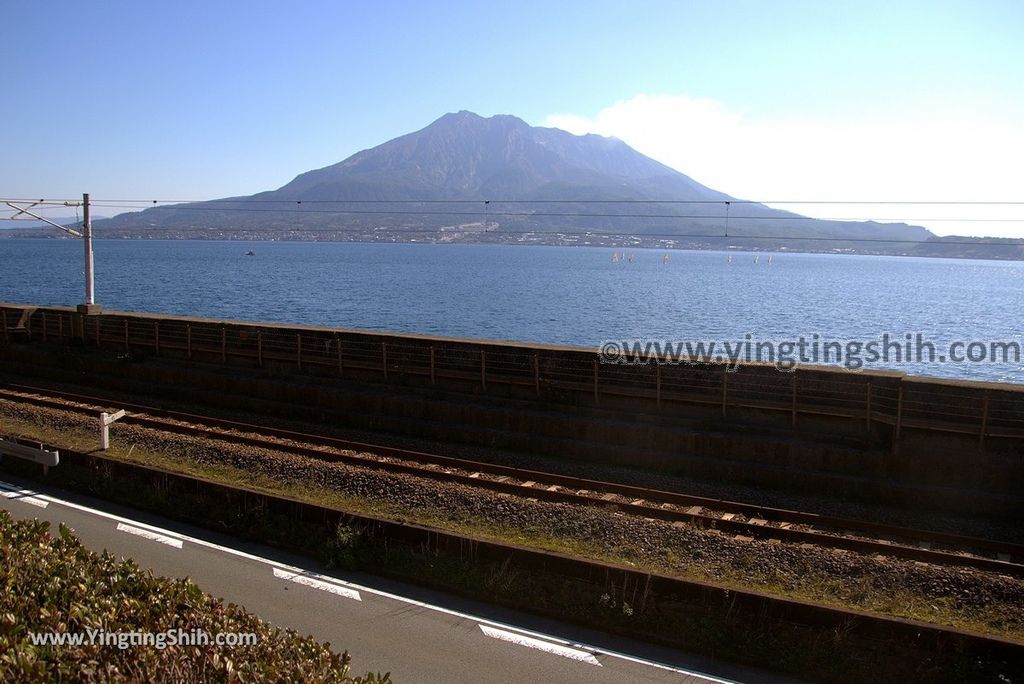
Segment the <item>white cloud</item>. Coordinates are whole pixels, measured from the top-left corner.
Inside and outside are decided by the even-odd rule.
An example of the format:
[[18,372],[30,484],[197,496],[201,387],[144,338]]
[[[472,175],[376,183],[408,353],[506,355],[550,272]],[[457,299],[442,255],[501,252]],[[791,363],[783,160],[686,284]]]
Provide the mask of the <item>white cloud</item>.
[[[616,137],[642,152],[713,188],[738,197],[763,201],[1023,201],[1019,168],[1024,155],[1024,123],[988,116],[934,111],[918,118],[907,114],[869,118],[759,118],[744,115],[715,100],[675,95],[639,95],[604,108],[591,118],[574,114],[553,114],[543,124],[579,134],[592,133]],[[968,234],[1024,237],[1024,206],[963,206],[923,205],[905,206],[857,205],[784,205],[800,213],[829,218],[911,219],[941,234]],[[934,221],[938,219],[1013,218],[1015,222]]]

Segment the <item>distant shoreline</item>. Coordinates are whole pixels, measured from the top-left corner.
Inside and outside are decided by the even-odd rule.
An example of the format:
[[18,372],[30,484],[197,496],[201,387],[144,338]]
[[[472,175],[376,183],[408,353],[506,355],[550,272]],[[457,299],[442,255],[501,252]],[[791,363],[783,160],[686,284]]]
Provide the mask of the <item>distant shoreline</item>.
[[[629,239],[614,239],[600,240],[598,234],[593,236],[546,234],[530,235],[528,240],[523,234],[486,233],[459,239],[413,239],[393,233],[379,236],[354,235],[349,238],[340,235],[294,237],[278,234],[272,236],[265,232],[258,235],[255,231],[251,234],[170,236],[166,235],[141,236],[137,235],[103,236],[98,234],[94,239],[98,241],[237,242],[343,243],[358,244],[473,245],[572,247],[585,247],[616,250],[643,249],[682,251],[735,252],[798,254],[822,254],[856,256],[882,256],[997,261],[1024,261],[1024,249],[1015,242],[1010,244],[991,242],[945,244],[940,241],[916,242],[910,250],[864,249],[845,244],[826,249],[800,243],[808,240],[797,238],[786,244],[758,244],[759,238],[735,237],[717,244],[676,239],[633,237]],[[74,240],[78,239],[45,229],[0,230],[0,240]],[[999,249],[1003,254],[985,254],[974,251]],[[975,248],[971,250],[956,249],[963,247]],[[485,236],[499,239],[479,239]],[[927,246],[933,251],[920,249]]]

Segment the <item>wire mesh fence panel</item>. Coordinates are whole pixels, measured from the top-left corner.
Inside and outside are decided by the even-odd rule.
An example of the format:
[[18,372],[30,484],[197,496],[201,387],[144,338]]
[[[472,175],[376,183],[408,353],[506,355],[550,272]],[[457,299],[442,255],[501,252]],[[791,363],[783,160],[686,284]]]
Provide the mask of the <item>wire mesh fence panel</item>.
[[955,427],[969,431],[979,431],[983,413],[983,392],[952,386],[906,381],[903,384],[902,419],[905,424],[925,424],[937,427],[943,425],[951,429]]
[[512,347],[487,347],[486,352],[486,374],[494,382],[500,382],[519,385],[532,385],[534,372],[533,355],[530,350]]
[[898,382],[880,382],[874,379],[869,383],[870,391],[870,397],[865,399],[866,403],[870,402],[870,409],[873,414],[879,414],[894,418],[899,408],[900,390]]
[[352,368],[379,371],[383,369],[385,340],[370,336],[363,336],[345,335],[339,337],[340,350],[343,366]]
[[337,343],[333,334],[325,331],[304,330],[295,333],[296,363],[318,366],[335,366],[337,362],[335,344]]
[[1024,436],[1024,392],[1006,392],[995,390],[987,393],[987,404],[983,399],[984,421],[986,431],[998,434],[1017,435]]
[[186,350],[187,344],[188,324],[182,321],[168,320],[159,320],[159,339],[161,349],[177,350],[181,351]]
[[799,410],[836,415],[847,415],[858,417],[868,410],[868,378],[850,373],[809,370],[798,370],[793,377],[794,386],[793,390]]
[[441,344],[435,348],[435,373],[440,377],[463,378],[474,378],[479,375],[481,360],[479,350],[473,349],[465,344]]
[[124,319],[126,326],[127,343],[131,347],[156,348],[156,335],[153,321],[142,319]]
[[257,341],[258,348],[264,359],[282,362],[296,363],[298,358],[297,338],[294,333],[279,329],[270,328],[260,331]]
[[226,331],[224,326],[208,323],[192,323],[189,329],[189,344],[192,354],[201,354],[206,358],[216,357],[220,358],[225,355],[226,347]]
[[659,368],[654,362],[633,365],[598,362],[598,369],[600,392],[606,394],[615,396],[636,397],[648,398],[657,401]]
[[781,372],[772,367],[746,366],[735,372],[728,373],[726,395],[727,404],[760,408],[790,408],[792,404],[793,384],[793,374]]
[[594,355],[581,352],[573,352],[560,354],[547,351],[539,355],[539,374],[542,387],[552,390],[593,393],[594,381],[594,364],[596,359]]
[[234,326],[228,330],[227,345],[227,354],[231,357],[253,359],[257,359],[261,356],[262,335],[258,329],[251,327],[244,327]]
[[389,370],[409,375],[429,375],[431,362],[429,344],[418,340],[409,340],[395,339],[387,345],[387,361]]
[[722,391],[726,373],[724,367],[710,364],[662,364],[656,370],[656,382],[660,382],[660,387],[663,398],[700,403],[721,403]]
[[96,329],[96,341],[100,344],[107,346],[120,345],[124,345],[124,325],[122,320],[114,317],[96,317],[94,321]]

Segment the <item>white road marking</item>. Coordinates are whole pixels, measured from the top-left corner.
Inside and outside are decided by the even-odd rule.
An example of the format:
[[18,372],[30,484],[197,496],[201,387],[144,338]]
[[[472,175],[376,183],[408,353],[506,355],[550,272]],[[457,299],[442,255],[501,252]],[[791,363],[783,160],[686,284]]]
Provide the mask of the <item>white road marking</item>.
[[480,623],[479,627],[486,636],[571,659],[601,667],[602,665],[592,653],[543,640],[533,637],[509,631],[497,629]]
[[183,545],[183,541],[173,537],[123,523],[117,524],[117,530],[138,536],[171,546],[175,548],[181,549]]
[[301,585],[307,586],[325,591],[358,601],[362,601],[358,591],[341,586],[337,580],[329,581],[324,576],[309,572],[294,572],[274,567],[273,572],[275,577],[291,581]]
[[[564,645],[587,650],[592,653],[675,673],[696,677],[713,684],[742,684],[734,680],[730,680],[607,649],[600,648],[525,629],[409,598],[389,592],[333,578],[334,582],[356,590],[447,615],[502,629],[516,630],[520,633]],[[274,567],[299,573],[308,572],[303,569],[211,542],[122,517],[111,513],[43,494],[34,493],[38,499],[108,519],[128,524],[197,545]],[[14,485],[0,481],[0,488],[17,489]]]
[[19,501],[42,508],[48,507],[48,502],[37,497],[36,493],[29,490],[6,486],[0,486],[0,496],[10,499]]

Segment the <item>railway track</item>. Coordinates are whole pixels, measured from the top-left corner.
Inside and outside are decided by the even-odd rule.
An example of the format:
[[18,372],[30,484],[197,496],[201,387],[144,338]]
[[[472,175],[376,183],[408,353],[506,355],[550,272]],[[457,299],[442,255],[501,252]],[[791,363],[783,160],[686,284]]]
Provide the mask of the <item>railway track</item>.
[[562,475],[287,430],[34,387],[9,384],[0,389],[0,399],[95,416],[101,411],[123,409],[129,412],[120,422],[172,433],[202,437],[230,443],[286,452],[324,460],[453,482],[532,499],[613,508],[620,513],[714,529],[741,540],[770,539],[947,566],[965,567],[1024,578],[1024,546],[991,540],[834,517]]

